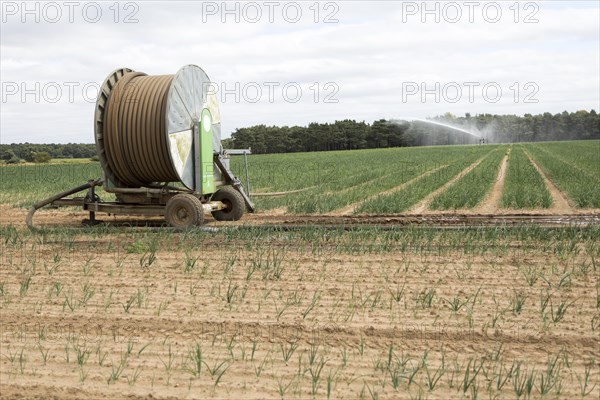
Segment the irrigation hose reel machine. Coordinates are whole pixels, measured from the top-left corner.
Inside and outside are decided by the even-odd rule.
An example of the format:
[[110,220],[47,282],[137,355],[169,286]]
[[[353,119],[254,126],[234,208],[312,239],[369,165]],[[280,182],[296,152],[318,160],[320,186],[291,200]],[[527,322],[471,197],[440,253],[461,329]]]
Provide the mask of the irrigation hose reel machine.
[[[174,75],[162,75],[152,76],[126,68],[117,69],[110,74],[103,83],[96,102],[94,128],[97,155],[105,178],[89,181],[85,184],[48,198],[33,205],[27,217],[28,226],[33,227],[32,218],[36,210],[45,206],[81,206],[90,213],[90,222],[95,223],[95,212],[136,215],[163,215],[171,226],[181,228],[203,225],[204,213],[211,213],[216,220],[232,221],[240,219],[245,211],[254,212],[254,205],[238,178],[230,171],[229,154],[244,154],[247,187],[248,183],[247,155],[251,150],[226,151],[221,144],[221,125],[219,108],[215,93],[211,90],[209,76],[197,65],[186,65]],[[116,202],[102,202],[93,189],[101,184],[106,192],[115,194]],[[66,197],[87,189],[86,197]]]

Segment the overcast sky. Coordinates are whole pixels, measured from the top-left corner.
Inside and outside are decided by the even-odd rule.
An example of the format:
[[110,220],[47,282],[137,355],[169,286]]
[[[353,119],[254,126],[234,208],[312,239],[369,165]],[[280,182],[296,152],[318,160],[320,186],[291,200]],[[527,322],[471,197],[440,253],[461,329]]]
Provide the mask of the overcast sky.
[[347,118],[371,122],[376,119],[407,116],[424,118],[448,112],[458,115],[482,113],[515,114],[600,109],[600,12],[598,1],[580,2],[486,2],[416,2],[371,1],[297,2],[121,2],[116,8],[113,2],[30,2],[24,10],[22,1],[2,1],[1,47],[1,72],[2,90],[0,143],[93,142],[93,115],[97,90],[110,71],[124,66],[150,74],[173,74],[185,64],[197,64],[206,71],[218,90],[224,138],[237,128],[259,124],[276,125],[304,125],[313,121],[324,122]]

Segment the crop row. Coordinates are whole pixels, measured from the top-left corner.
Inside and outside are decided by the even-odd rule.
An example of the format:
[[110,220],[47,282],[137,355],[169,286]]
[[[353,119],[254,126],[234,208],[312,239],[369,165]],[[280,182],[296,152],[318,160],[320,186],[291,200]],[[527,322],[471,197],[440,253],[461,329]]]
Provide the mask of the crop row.
[[[321,180],[314,180],[314,171],[310,172],[310,166],[300,167],[294,176],[287,177],[287,179],[299,179],[295,187],[309,187],[309,190],[276,198],[256,197],[257,204],[262,210],[280,207],[287,207],[289,211],[302,213],[323,212],[330,212],[364,200],[379,193],[401,185],[422,174],[448,164],[464,165],[469,160],[475,160],[492,151],[493,147],[459,147],[445,148],[435,147],[412,149],[405,148],[321,153],[322,159],[329,158],[335,162],[336,167],[334,171],[329,171],[330,175],[322,174],[325,178]],[[268,187],[270,191],[286,190],[285,186],[277,186],[275,178]],[[261,170],[262,158],[258,156],[250,171]],[[279,157],[292,160],[298,155],[287,155]]]
[[373,196],[386,191],[391,190],[419,177],[432,172],[441,179],[451,179],[442,172],[464,168],[470,164],[476,159],[490,150],[475,148],[476,151],[464,152],[449,151],[444,154],[438,154],[434,157],[425,153],[418,158],[410,161],[396,161],[388,165],[384,173],[379,178],[360,184],[351,186],[339,191],[330,191],[307,197],[300,203],[291,207],[290,212],[306,212],[310,210],[312,204],[317,204],[317,212],[327,212],[335,210],[370,199]]
[[511,152],[508,164],[508,168],[505,180],[505,186],[501,201],[503,207],[516,209],[549,208],[552,203],[552,199],[543,179],[525,153],[522,146],[515,146]]
[[471,164],[469,163],[460,164],[454,163],[443,167],[409,184],[401,190],[388,195],[380,196],[361,205],[357,210],[358,213],[367,213],[371,214],[386,213],[396,213],[405,211],[409,209],[430,193],[438,189]]
[[501,162],[505,155],[506,148],[502,147],[485,157],[481,163],[432,201],[429,208],[437,210],[441,210],[471,208],[476,206],[483,200],[498,176],[498,170]]
[[552,154],[563,161],[576,167],[584,174],[590,175],[594,177],[598,180],[600,179],[600,140],[592,140],[588,141],[552,142],[529,144],[524,145],[528,148],[534,148],[543,150]]
[[594,169],[582,169],[590,166],[585,166],[586,162],[580,162],[579,166],[573,162],[567,162],[566,159],[546,150],[546,148],[538,146],[528,146],[527,149],[539,164],[546,174],[561,191],[565,192],[574,203],[574,205],[580,208],[588,208],[586,207],[600,208],[600,176],[594,173]]

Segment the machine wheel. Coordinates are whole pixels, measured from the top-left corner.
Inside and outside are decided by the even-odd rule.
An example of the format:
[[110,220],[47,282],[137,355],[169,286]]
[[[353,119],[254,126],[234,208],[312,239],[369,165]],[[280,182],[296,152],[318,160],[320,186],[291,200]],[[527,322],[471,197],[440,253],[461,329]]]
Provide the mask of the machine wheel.
[[204,210],[201,201],[196,197],[190,194],[178,194],[169,199],[165,208],[165,219],[172,227],[179,228],[189,228],[195,226],[202,225],[204,218]]
[[213,201],[221,201],[227,207],[224,209],[211,212],[215,219],[219,221],[237,221],[243,216],[245,208],[245,203],[243,197],[237,190],[230,186],[225,186],[214,193],[211,199]]

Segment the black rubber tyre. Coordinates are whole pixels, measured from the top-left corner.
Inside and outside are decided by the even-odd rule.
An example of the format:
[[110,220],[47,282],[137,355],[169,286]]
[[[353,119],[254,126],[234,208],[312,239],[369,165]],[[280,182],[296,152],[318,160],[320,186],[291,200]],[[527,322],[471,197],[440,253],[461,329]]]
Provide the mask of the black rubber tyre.
[[230,186],[223,187],[213,194],[211,201],[220,201],[225,204],[226,208],[222,210],[213,211],[212,214],[215,219],[219,221],[237,221],[243,216],[246,206],[243,197],[237,190]]
[[165,208],[165,219],[172,227],[179,228],[187,228],[202,225],[204,220],[204,210],[201,201],[196,197],[190,194],[178,194],[169,199]]

